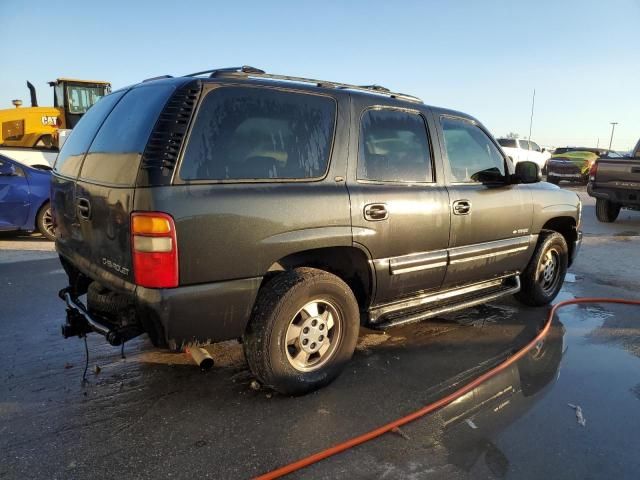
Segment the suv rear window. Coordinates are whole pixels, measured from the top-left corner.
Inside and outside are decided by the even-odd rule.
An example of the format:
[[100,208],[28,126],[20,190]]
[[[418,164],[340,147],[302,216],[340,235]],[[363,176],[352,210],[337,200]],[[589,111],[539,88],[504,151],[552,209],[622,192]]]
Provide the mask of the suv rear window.
[[141,157],[155,123],[169,97],[174,90],[174,85],[161,85],[145,86],[131,89],[115,107],[104,122],[98,133],[93,141],[82,166],[80,178],[91,181],[114,185],[134,185]]
[[54,170],[58,173],[65,176],[76,177],[78,174],[82,160],[90,145],[96,133],[106,117],[126,92],[122,90],[106,96],[100,100],[91,108],[83,116],[73,130],[71,134],[64,144],[59,154],[55,163]]
[[308,94],[294,93],[264,88],[222,87],[211,92],[204,98],[190,135],[190,139],[182,161],[180,176],[183,180],[204,180],[217,181],[320,178],[326,173],[333,135],[336,111],[336,102],[328,97]]

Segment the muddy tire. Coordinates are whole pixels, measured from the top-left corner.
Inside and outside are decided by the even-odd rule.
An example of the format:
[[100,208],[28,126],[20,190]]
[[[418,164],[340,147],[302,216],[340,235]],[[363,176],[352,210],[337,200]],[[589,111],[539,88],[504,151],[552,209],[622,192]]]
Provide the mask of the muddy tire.
[[42,206],[38,212],[36,219],[36,225],[37,229],[43,236],[49,240],[54,241],[55,239],[55,229],[53,226],[53,220],[49,201]]
[[129,305],[128,299],[122,295],[117,294],[107,289],[97,282],[94,281],[89,285],[87,293],[87,302],[89,310],[98,313],[109,316],[124,312]]
[[540,235],[533,257],[521,275],[521,290],[514,297],[521,302],[530,306],[541,306],[549,304],[558,294],[564,281],[568,265],[568,248],[564,238],[560,233],[549,231],[543,231]]
[[599,221],[605,223],[611,223],[615,221],[620,213],[621,207],[619,204],[612,203],[609,200],[597,198],[596,201],[596,216]]
[[357,302],[352,291],[346,283],[336,276],[324,271],[305,267],[287,271],[276,276],[260,289],[248,327],[243,337],[243,347],[248,364],[255,377],[264,385],[286,395],[300,395],[327,385],[339,375],[351,358],[355,349],[359,330],[359,311]]

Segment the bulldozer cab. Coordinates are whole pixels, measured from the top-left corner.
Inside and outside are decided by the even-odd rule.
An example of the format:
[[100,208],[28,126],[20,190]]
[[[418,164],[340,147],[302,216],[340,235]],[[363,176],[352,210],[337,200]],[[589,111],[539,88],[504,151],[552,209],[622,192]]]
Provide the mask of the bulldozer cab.
[[59,108],[64,116],[62,128],[73,129],[83,114],[101,98],[111,92],[111,86],[108,82],[100,81],[92,81],[64,78],[60,78],[48,84],[54,88],[54,107]]

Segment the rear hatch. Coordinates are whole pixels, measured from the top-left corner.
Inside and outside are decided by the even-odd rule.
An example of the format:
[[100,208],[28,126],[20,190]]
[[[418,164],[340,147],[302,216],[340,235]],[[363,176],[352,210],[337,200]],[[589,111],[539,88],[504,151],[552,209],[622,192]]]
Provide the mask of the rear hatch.
[[143,153],[160,115],[180,83],[168,81],[143,84],[133,88],[118,91],[105,97],[86,113],[65,143],[56,162],[52,182],[52,200],[56,224],[58,229],[56,246],[61,255],[86,274],[106,285],[117,290],[130,290],[134,288],[133,281],[130,229],[130,216]]

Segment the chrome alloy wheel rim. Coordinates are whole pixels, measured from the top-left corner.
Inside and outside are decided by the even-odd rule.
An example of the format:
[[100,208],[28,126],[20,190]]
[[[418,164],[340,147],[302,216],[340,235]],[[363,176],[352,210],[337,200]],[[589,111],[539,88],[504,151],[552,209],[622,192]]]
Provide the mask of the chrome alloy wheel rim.
[[43,226],[47,233],[51,235],[51,236],[55,236],[55,231],[51,210],[50,208],[46,208],[48,209],[44,212],[43,219]]
[[538,282],[545,293],[552,292],[556,287],[559,279],[560,269],[560,256],[556,249],[549,249],[541,259],[538,270]]
[[343,326],[342,318],[336,306],[328,300],[318,299],[307,303],[292,317],[286,332],[286,343],[285,347],[288,361],[297,371],[308,372],[319,369],[331,359],[340,344]]

